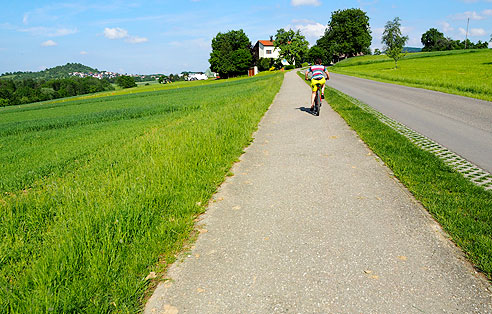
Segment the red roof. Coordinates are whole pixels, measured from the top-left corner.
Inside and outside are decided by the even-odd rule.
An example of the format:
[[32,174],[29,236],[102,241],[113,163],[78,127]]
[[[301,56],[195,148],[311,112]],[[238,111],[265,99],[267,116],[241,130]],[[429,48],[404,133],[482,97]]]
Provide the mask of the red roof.
[[273,41],[267,40],[259,40],[259,42],[265,46],[274,46],[274,45]]

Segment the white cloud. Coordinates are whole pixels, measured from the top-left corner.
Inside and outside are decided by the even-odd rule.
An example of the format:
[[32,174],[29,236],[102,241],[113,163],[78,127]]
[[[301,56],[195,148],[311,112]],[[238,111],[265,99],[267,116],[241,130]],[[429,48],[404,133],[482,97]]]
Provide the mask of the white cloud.
[[82,55],[86,55],[89,54],[85,51],[81,51],[80,54]]
[[59,28],[44,27],[40,26],[41,27],[19,28],[18,31],[23,32],[31,33],[33,35],[37,36],[56,37],[70,35],[76,33],[77,33],[77,29]]
[[409,36],[409,38],[406,44],[406,46],[414,47],[416,46],[420,46],[422,45],[420,37],[415,37]]
[[407,34],[413,31],[414,29],[414,27],[405,26],[401,26],[400,31],[401,29],[402,34]]
[[300,31],[301,35],[305,36],[306,40],[313,46],[319,38],[324,35],[325,30],[327,26],[317,22],[310,20],[302,19],[304,20],[298,20],[294,19],[291,24],[287,25],[284,29],[291,29],[295,31]]
[[321,5],[321,2],[318,0],[291,0],[291,4],[294,6],[299,6],[308,5],[317,6]]
[[[492,16],[492,9],[487,9],[483,11],[482,10],[482,14],[488,16]],[[492,0],[490,1],[491,3],[492,1]]]
[[475,36],[473,37],[478,36],[476,37],[480,36],[484,36],[488,34],[487,33],[484,29],[480,28],[472,28],[470,31],[470,36]]
[[372,34],[375,35],[376,35],[381,37],[384,32],[385,28],[384,27],[380,27],[378,28],[371,28]]
[[115,28],[105,28],[104,31],[104,36],[109,39],[125,39],[125,42],[134,44],[146,42],[149,40],[146,37],[132,36],[129,35],[127,30],[117,27]]
[[316,23],[315,21],[306,19],[296,19],[292,20],[292,23],[297,24],[312,24]]
[[454,28],[447,22],[442,22],[441,25],[443,31],[445,32],[449,32],[454,31]]
[[109,39],[119,39],[128,37],[128,32],[121,28],[117,27],[115,28],[105,28],[104,31],[104,36]]
[[300,24],[294,25],[294,29],[296,30],[300,30],[301,34],[307,37],[319,37],[323,36],[326,28],[326,25],[324,25],[320,23],[314,23],[310,24],[306,24],[304,25]]
[[[469,30],[468,36],[473,37],[483,36],[487,35],[486,31],[484,29],[480,28],[473,28]],[[465,36],[466,34],[466,30],[463,28],[459,28],[459,31],[461,35]]]
[[469,18],[473,20],[482,20],[485,18],[477,13],[478,12],[472,11],[466,11],[468,12],[460,13],[456,14],[451,16],[450,18],[454,20],[465,20]]
[[147,38],[143,37],[134,36],[130,36],[125,39],[126,42],[134,44],[139,43],[147,42],[148,40]]
[[42,46],[47,47],[57,46],[57,43],[52,40],[48,40],[44,42],[40,45]]

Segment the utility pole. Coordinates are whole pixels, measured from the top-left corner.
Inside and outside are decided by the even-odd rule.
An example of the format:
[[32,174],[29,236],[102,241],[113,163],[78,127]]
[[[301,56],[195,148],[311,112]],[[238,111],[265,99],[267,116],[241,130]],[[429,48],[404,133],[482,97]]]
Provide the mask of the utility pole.
[[467,39],[469,27],[469,22],[470,18],[468,18],[467,23],[467,27],[465,41],[465,49],[467,49]]

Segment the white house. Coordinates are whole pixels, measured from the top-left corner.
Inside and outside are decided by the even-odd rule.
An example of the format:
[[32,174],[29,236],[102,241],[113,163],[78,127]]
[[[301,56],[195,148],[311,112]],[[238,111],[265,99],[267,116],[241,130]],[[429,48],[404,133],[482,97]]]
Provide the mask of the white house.
[[188,78],[189,81],[198,80],[207,80],[208,78],[208,76],[203,73],[199,72],[195,73],[190,72]]
[[[279,58],[279,49],[274,46],[274,42],[270,40],[258,40],[253,49],[253,55],[254,53],[256,59],[263,58],[270,58],[275,59]],[[288,60],[283,59],[282,64],[286,65],[290,64],[286,61]]]

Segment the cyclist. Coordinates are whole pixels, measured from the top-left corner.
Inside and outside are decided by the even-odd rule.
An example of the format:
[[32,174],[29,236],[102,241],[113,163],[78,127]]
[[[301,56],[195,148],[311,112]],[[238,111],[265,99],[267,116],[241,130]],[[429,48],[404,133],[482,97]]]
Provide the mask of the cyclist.
[[[305,79],[308,80],[308,73],[312,73],[311,82],[312,91],[311,100],[311,106],[310,110],[312,111],[314,108],[314,103],[316,95],[317,88],[316,84],[321,84],[321,98],[325,99],[324,98],[325,82],[330,79],[329,74],[326,67],[320,64],[322,63],[321,58],[317,58],[314,66],[309,67],[309,68],[305,73]],[[326,80],[323,74],[324,72],[326,75]]]

